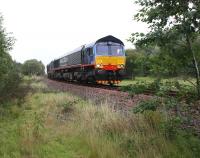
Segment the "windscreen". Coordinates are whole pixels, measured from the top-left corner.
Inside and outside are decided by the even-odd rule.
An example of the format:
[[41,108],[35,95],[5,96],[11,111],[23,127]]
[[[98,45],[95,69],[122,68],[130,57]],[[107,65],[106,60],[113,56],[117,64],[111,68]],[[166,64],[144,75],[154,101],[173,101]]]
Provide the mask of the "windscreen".
[[124,56],[124,52],[123,47],[122,45],[113,44],[109,45],[105,44],[98,44],[96,48],[96,55],[103,56]]

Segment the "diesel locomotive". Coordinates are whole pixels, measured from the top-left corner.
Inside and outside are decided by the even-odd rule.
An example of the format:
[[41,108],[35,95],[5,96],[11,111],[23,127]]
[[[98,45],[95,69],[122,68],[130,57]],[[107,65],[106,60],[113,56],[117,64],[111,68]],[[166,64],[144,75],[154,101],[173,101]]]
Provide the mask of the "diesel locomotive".
[[119,84],[125,74],[124,70],[125,66],[125,58],[124,43],[116,37],[110,35],[99,39],[92,43],[84,45],[78,48],[73,51],[66,54],[61,57],[50,62],[47,66],[47,70],[48,78],[53,79],[63,79],[69,81],[73,81],[86,82],[104,84]]

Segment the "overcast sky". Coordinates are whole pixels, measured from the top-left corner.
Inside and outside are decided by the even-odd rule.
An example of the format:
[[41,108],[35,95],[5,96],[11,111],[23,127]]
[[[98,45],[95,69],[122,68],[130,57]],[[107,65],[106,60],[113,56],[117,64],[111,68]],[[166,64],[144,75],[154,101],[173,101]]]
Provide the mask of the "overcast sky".
[[37,59],[42,61],[46,65],[53,59],[58,57],[84,44],[92,42],[97,39],[108,35],[112,35],[122,40],[125,44],[127,48],[133,47],[131,43],[127,42],[127,40],[132,32],[146,32],[147,28],[144,24],[133,21],[133,16],[137,11],[138,7],[132,2],[135,0],[0,0],[0,11],[4,18],[4,27],[6,27],[7,32],[13,32],[13,36],[17,39],[13,49],[10,53],[13,58],[19,62],[23,62],[29,59]]

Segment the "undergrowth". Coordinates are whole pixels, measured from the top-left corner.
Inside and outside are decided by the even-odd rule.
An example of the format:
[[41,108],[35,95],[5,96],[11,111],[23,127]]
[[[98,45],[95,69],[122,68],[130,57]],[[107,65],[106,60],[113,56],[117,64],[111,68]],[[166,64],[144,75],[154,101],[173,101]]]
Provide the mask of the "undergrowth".
[[97,106],[67,93],[59,92],[51,92],[47,88],[37,88],[41,86],[36,85],[34,92],[27,95],[22,104],[16,106],[13,102],[11,106],[1,106],[0,111],[1,115],[0,122],[0,144],[5,144],[0,146],[0,157],[11,158],[11,157],[20,158],[26,157],[41,158],[74,158],[78,157],[99,158],[132,158],[136,157],[143,158],[159,157],[172,158],[183,158],[198,157],[200,152],[200,140],[192,135],[179,128],[181,121],[178,117],[170,117],[165,113],[160,112],[159,104],[154,106],[154,101],[139,106],[136,114],[130,114],[126,116],[111,109],[106,105]]
[[155,95],[163,97],[168,96],[173,96],[179,99],[180,100],[186,100],[189,102],[196,100],[198,98],[197,95],[195,91],[195,87],[188,85],[180,84],[179,81],[162,81],[162,83],[160,79],[157,79],[152,82],[142,81],[138,81],[134,84],[127,85],[120,88],[123,91],[127,91],[132,96],[136,94],[147,93],[151,93]]

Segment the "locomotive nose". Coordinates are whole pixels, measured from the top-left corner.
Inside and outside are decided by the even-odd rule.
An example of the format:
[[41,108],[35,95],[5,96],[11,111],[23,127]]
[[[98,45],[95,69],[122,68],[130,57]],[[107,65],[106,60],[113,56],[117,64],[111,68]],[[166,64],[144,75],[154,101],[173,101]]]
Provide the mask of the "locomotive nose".
[[97,56],[95,60],[96,66],[97,68],[101,68],[105,70],[115,70],[113,71],[120,69],[124,69],[125,61],[125,57],[119,56],[121,57],[115,56]]

